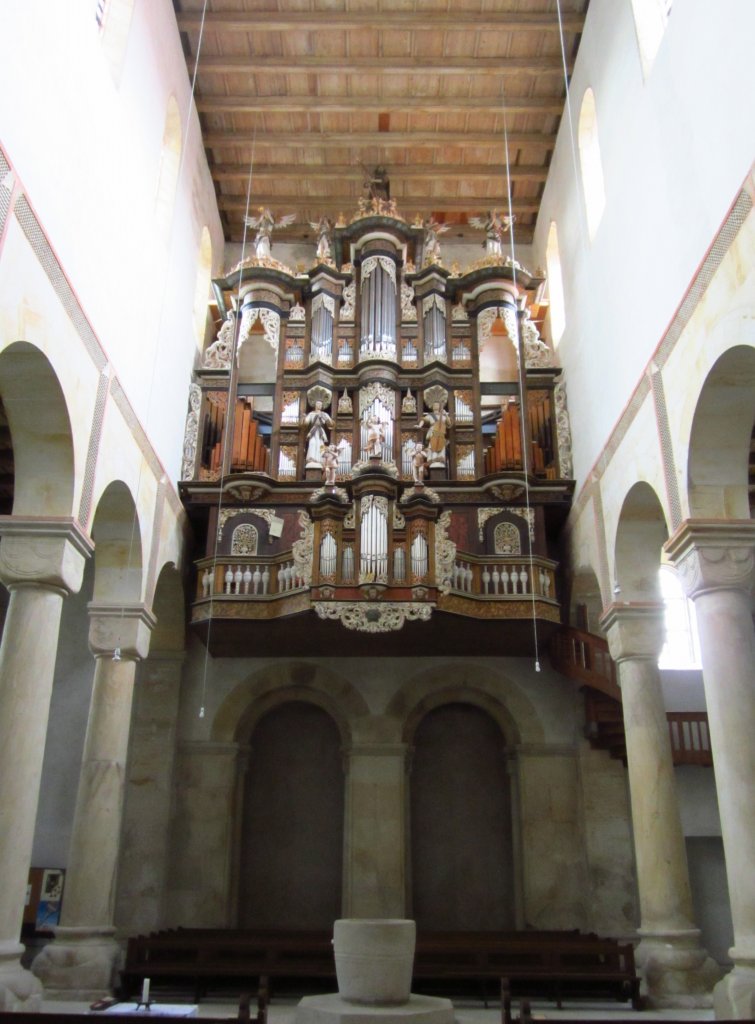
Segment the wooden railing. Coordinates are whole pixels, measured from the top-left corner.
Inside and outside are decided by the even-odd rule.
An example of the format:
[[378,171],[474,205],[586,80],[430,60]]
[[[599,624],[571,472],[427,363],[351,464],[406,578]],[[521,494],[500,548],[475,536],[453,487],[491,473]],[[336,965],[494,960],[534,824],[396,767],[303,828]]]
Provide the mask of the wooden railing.
[[616,667],[610,655],[607,642],[602,638],[588,632],[565,627],[555,634],[551,643],[551,661],[557,671],[583,684],[591,687],[620,702],[621,695],[616,678]]
[[208,558],[198,561],[197,601],[214,597],[242,598],[252,600],[264,600],[305,588],[289,553],[275,558],[265,558],[250,556],[220,556],[216,559]]
[[674,765],[696,765],[711,766],[713,762],[708,725],[708,717],[706,712],[668,712],[667,715]]
[[[609,750],[616,756],[626,759],[621,694],[616,677],[616,668],[604,639],[593,634],[564,626],[552,639],[550,653],[553,667],[564,675],[610,699],[606,700],[595,694],[587,697],[586,704],[587,735],[596,745]],[[712,761],[707,712],[667,712],[667,718],[674,765],[693,765],[712,766]]]
[[535,556],[531,559],[518,557],[484,558],[476,559],[463,555],[455,561],[451,589],[456,593],[494,599],[507,599],[536,596],[556,600],[555,587],[554,562]]

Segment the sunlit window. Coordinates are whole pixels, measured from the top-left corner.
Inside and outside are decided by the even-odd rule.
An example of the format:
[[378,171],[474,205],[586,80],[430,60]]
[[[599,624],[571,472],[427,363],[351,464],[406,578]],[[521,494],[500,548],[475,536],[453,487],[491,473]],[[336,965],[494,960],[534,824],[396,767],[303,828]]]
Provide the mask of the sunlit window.
[[583,98],[578,125],[578,144],[587,221],[590,238],[593,238],[601,219],[605,205],[605,189],[598,134],[597,114],[594,94],[591,88],[587,88]]
[[204,226],[202,231],[197,263],[197,274],[195,292],[193,318],[198,347],[203,347],[207,323],[208,305],[208,297],[211,281],[212,259],[212,245],[208,227]]
[[550,225],[546,246],[546,261],[551,337],[554,347],[558,345],[565,328],[565,309],[563,283],[557,228],[554,220]]
[[701,667],[698,636],[694,604],[685,595],[677,574],[671,567],[663,566],[659,572],[660,588],[665,607],[666,642],[659,658],[659,669],[697,669]]
[[179,108],[174,96],[169,97],[163,136],[155,204],[155,219],[167,238],[171,223],[181,158],[182,132]]
[[647,77],[659,48],[668,22],[673,0],[631,0],[637,34],[643,73]]
[[115,83],[118,84],[125,56],[135,0],[95,0],[95,18],[99,31],[103,50]]

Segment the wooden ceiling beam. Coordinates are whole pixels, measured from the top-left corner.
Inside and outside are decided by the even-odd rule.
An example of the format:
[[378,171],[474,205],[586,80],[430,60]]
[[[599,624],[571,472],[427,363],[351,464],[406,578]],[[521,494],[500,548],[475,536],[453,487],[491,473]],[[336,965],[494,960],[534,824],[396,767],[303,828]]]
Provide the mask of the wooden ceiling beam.
[[[352,148],[361,147],[402,148],[425,146],[440,148],[462,144],[467,145],[503,145],[503,134],[490,132],[433,132],[429,131],[383,132],[268,132],[260,131],[255,137],[248,133],[238,134],[230,130],[226,132],[210,131],[202,133],[206,148],[242,148],[247,150],[264,148],[295,147],[310,150],[315,147],[342,146]],[[551,150],[555,147],[556,137],[555,133],[519,132],[508,132],[509,146],[535,146]]]
[[[324,213],[331,212],[342,213],[349,217],[355,209],[359,196],[305,196],[252,193],[248,209],[253,212],[262,206],[287,213],[303,208]],[[508,197],[502,192],[492,197],[466,197],[462,198],[434,197],[411,197],[393,196],[405,217],[412,217],[417,212],[432,211],[477,213],[494,208],[508,212]],[[244,215],[247,209],[245,197],[220,196],[218,200],[219,210]],[[520,200],[514,199],[512,203],[513,212],[523,214],[538,213],[540,203],[535,200]],[[303,217],[300,223],[306,223]]]
[[[373,29],[427,31],[445,30],[491,32],[559,32],[559,18],[557,12],[535,13],[525,12],[478,13],[462,11],[452,14],[426,11],[404,12],[394,11],[377,15],[373,12],[354,11],[324,12],[291,10],[287,12],[265,11],[233,12],[207,12],[204,18],[204,31],[219,33],[256,33],[274,31],[334,31],[353,29]],[[178,28],[182,31],[199,31],[203,21],[202,12],[177,13]],[[582,32],[585,18],[583,13],[563,12],[561,19],[564,32]]]
[[[498,162],[487,165],[412,165],[390,166],[388,170],[392,183],[426,178],[437,179],[487,179],[506,174],[505,158],[503,154]],[[319,165],[286,163],[288,164],[255,164],[252,169],[252,178],[256,181],[261,178],[292,179],[299,181],[304,177],[308,180],[352,179],[362,181],[365,176],[364,170],[357,165]],[[250,168],[238,165],[217,165],[211,168],[212,177],[219,181],[248,180]],[[519,165],[510,167],[511,180],[545,181],[549,169],[544,166]]]
[[490,57],[486,58],[444,57],[431,60],[424,58],[386,58],[354,57],[342,58],[301,56],[293,57],[265,56],[222,56],[218,57],[201,57],[199,65],[200,76],[208,75],[270,72],[285,73],[315,72],[333,74],[358,74],[369,73],[414,75],[418,74],[449,75],[465,74],[506,75],[514,73],[524,75],[563,74],[563,63],[561,57]]
[[[504,97],[453,97],[389,96],[384,97],[360,96],[308,96],[291,94],[280,96],[209,96],[197,98],[196,103],[198,111],[209,114],[234,113],[254,114],[259,113],[299,113],[336,112],[351,113],[413,111],[428,113],[457,113],[463,111],[504,111]],[[510,97],[505,98],[505,110],[509,115],[528,114],[561,115],[564,99],[557,96],[543,97]]]

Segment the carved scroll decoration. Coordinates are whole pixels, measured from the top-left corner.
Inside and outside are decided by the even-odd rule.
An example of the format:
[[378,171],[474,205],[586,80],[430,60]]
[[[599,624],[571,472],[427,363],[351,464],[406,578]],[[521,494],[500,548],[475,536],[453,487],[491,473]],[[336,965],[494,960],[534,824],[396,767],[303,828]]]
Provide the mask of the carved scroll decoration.
[[393,260],[386,256],[376,255],[366,257],[361,266],[361,280],[363,285],[379,265],[389,277],[394,285],[396,285],[396,266]]
[[437,307],[443,317],[445,318],[446,310],[446,306],[445,301],[442,296],[436,293],[423,297],[421,309],[423,317],[427,314],[430,309]]
[[417,322],[417,311],[414,302],[414,289],[402,280],[401,289],[401,316],[402,322]]
[[292,546],[293,561],[298,577],[302,579],[304,586],[308,587],[312,586],[312,580],[314,549],[314,523],[306,511],[302,509],[299,513],[298,521],[301,528],[300,539],[294,542]]
[[229,369],[231,362],[236,321],[235,311],[230,310],[218,333],[216,340],[209,346],[204,355],[202,366],[206,369]]
[[199,417],[202,393],[200,386],[191,383],[189,393],[189,411],[186,421],[183,448],[182,479],[186,480],[194,478],[198,439]]
[[270,526],[273,520],[278,518],[274,509],[245,508],[237,507],[228,507],[220,510],[218,520],[217,535],[218,543],[222,538],[224,528],[227,522],[232,518],[243,515],[253,515],[262,519]]
[[305,321],[306,311],[304,305],[297,303],[291,307],[289,314],[289,322]]
[[314,316],[318,309],[324,306],[326,310],[330,313],[331,317],[335,318],[335,301],[333,297],[324,293],[320,292],[314,296],[312,303],[312,315]]
[[569,415],[567,406],[565,385],[561,379],[556,384],[554,390],[554,401],[560,473],[562,478],[573,478],[572,443]]
[[486,522],[491,518],[505,512],[509,514],[521,517],[527,522],[529,531],[530,540],[534,543],[535,535],[535,514],[533,509],[514,507],[499,507],[495,508],[487,507],[477,509],[478,528],[481,541],[483,538],[483,529]]
[[313,606],[318,616],[324,620],[338,620],[348,629],[360,632],[375,634],[400,630],[406,621],[429,621],[432,615],[433,605],[428,603],[410,602],[393,602],[384,604],[375,602],[345,603],[333,603],[315,602]]
[[461,321],[468,322],[469,318],[466,310],[462,303],[459,303],[452,307],[452,321]]
[[551,367],[554,363],[553,352],[545,342],[541,339],[536,325],[527,315],[521,322],[521,326],[525,358],[525,366],[530,367]]
[[449,510],[440,515],[435,528],[435,558],[436,584],[441,594],[448,594],[452,588],[454,573],[454,566],[456,555],[456,545],[448,536],[452,514]]
[[353,280],[343,288],[343,305],[341,310],[340,319],[342,322],[349,321],[353,321],[355,317],[356,291],[356,285]]
[[393,511],[393,528],[396,530],[403,530],[406,525],[405,517],[404,516],[399,509],[398,506],[394,504]]
[[395,393],[392,389],[381,383],[377,382],[371,382],[359,390],[359,412],[361,420],[364,413],[372,404],[378,398],[394,417],[396,413],[396,397]]
[[242,346],[250,337],[252,325],[259,319],[263,326],[265,339],[277,355],[279,343],[281,318],[277,311],[259,307],[254,307],[245,310],[242,317],[237,354],[237,359]]

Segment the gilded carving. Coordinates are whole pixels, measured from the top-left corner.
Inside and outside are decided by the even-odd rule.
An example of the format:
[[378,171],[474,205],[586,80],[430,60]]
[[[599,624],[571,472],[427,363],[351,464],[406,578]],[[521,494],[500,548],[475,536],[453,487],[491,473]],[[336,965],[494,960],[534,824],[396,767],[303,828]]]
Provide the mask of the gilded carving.
[[187,480],[193,478],[195,469],[199,423],[199,415],[201,404],[201,389],[195,384],[191,384],[189,394],[189,411],[186,422],[183,448],[182,479]]
[[432,615],[433,605],[429,603],[395,602],[384,604],[373,602],[347,603],[335,603],[315,602],[313,606],[319,617],[324,620],[339,620],[347,629],[371,634],[384,633],[400,630],[406,621],[429,621]]
[[435,528],[435,559],[436,583],[441,594],[449,594],[453,582],[454,566],[456,555],[456,544],[449,538],[448,533],[450,526],[452,512],[444,511],[439,518]]
[[293,561],[298,575],[303,581],[305,587],[311,587],[312,579],[314,548],[314,524],[306,511],[302,509],[299,513],[299,524],[301,528],[300,538],[292,546]]
[[572,443],[569,415],[567,406],[565,385],[561,379],[556,384],[554,390],[554,400],[560,474],[562,478],[573,478]]

